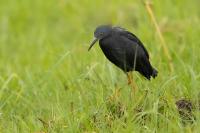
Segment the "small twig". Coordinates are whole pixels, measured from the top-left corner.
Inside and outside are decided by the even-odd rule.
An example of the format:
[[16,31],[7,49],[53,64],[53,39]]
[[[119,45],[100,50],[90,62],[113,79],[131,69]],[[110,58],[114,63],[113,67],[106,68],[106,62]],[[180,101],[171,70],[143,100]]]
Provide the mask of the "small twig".
[[150,1],[147,0],[145,3],[145,8],[146,6],[147,12],[148,12],[153,23],[155,27],[161,42],[161,45],[164,51],[164,53],[168,60],[170,71],[173,72],[174,70],[173,64],[172,62],[172,58],[166,45],[166,43],[162,34],[159,27],[157,22],[155,18],[155,16],[151,7],[151,5]]
[[40,118],[37,119],[42,123],[44,128],[48,128],[49,126],[49,124],[47,122]]
[[72,114],[73,116],[74,114],[74,103],[72,102],[70,102],[70,110]]

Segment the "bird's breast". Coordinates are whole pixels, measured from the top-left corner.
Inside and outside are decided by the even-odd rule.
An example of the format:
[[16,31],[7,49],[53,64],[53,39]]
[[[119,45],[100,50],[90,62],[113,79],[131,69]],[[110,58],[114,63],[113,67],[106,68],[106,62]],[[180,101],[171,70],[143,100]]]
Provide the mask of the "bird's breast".
[[107,58],[109,60],[117,66],[121,68],[122,70],[126,70],[128,66],[129,67],[130,66],[127,58],[127,53],[126,53],[127,51],[125,42],[119,38],[113,37],[109,37],[111,38],[102,39],[99,43],[102,50],[104,54]]

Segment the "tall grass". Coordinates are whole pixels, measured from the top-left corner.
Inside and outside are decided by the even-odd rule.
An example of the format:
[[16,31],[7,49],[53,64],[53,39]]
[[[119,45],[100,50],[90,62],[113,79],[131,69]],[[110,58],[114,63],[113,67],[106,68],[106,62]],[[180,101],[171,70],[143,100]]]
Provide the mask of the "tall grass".
[[[0,3],[0,132],[37,132],[41,131],[48,132],[196,132],[200,131],[200,112],[196,109],[192,109],[193,116],[191,122],[183,122],[184,118],[180,117],[175,102],[180,99],[189,99],[195,107],[199,104],[200,68],[200,41],[199,37],[200,31],[200,9],[198,0],[153,0],[153,9],[160,28],[170,52],[172,56],[175,71],[170,74],[167,61],[159,44],[160,41],[153,25],[142,1],[130,0],[94,0],[36,0],[32,1],[28,0],[2,0]],[[150,54],[150,59],[153,65],[158,69],[159,73],[158,77],[150,82],[146,80],[136,72],[133,73],[138,87],[137,93],[133,99],[130,99],[130,88],[127,84],[126,77],[123,72],[107,61],[97,44],[88,54],[87,49],[93,37],[94,29],[100,24],[110,23],[124,27],[137,35],[144,43]]]

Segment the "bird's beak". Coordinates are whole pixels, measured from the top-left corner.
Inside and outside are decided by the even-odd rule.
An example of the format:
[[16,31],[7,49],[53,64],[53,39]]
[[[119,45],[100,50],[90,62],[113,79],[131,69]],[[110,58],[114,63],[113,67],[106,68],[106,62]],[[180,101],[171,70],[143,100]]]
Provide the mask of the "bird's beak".
[[95,38],[92,42],[89,48],[88,47],[88,52],[92,47],[98,40],[98,38]]

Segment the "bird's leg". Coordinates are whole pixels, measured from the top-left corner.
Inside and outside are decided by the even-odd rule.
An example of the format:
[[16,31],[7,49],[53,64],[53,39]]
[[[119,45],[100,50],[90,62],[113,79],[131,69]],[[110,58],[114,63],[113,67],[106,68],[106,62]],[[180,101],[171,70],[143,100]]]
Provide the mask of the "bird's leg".
[[135,94],[137,87],[133,79],[132,73],[130,72],[128,72],[127,75],[128,81],[128,85],[130,85],[132,90],[132,95]]
[[120,89],[117,85],[116,83],[115,85],[115,89],[113,93],[110,97],[109,99],[112,101],[116,101],[120,96],[121,87]]

